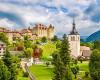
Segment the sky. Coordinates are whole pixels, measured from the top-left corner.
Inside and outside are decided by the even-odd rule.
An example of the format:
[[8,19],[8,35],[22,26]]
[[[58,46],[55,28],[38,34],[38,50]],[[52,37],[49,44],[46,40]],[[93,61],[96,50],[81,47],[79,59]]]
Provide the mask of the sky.
[[60,36],[65,33],[67,34],[71,31],[72,27],[73,16],[75,18],[76,26],[76,27],[79,32],[81,36],[88,36],[94,32],[98,30],[100,30],[100,0],[0,0],[0,26],[1,26],[13,29],[25,28],[30,27],[28,26],[34,27],[34,24],[38,23],[42,23],[46,25],[52,24],[55,28],[55,35],[56,33],[59,37]]

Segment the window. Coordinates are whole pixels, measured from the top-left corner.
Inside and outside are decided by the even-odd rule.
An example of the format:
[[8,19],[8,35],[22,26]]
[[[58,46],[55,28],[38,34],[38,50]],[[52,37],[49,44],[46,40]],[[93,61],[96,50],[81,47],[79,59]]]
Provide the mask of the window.
[[73,37],[75,36],[71,37],[71,41],[75,41],[75,37]]
[[75,37],[73,35],[73,41],[75,41]]

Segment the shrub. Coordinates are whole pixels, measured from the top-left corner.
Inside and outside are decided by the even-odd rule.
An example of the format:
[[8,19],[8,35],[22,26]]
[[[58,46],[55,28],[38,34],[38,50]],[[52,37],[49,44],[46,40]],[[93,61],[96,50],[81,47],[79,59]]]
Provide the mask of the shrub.
[[24,72],[23,76],[26,77],[30,76],[29,75],[29,73],[28,72]]
[[89,77],[89,72],[85,72],[85,77]]

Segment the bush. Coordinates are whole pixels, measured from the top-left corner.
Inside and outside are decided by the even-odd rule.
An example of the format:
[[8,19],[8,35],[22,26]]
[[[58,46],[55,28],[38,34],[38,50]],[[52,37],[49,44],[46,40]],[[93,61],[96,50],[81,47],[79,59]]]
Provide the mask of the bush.
[[50,64],[49,62],[46,62],[46,63],[47,68]]
[[79,56],[78,58],[78,62],[79,60],[81,64],[82,63],[84,59],[84,57],[83,56]]
[[89,77],[89,72],[85,72],[85,77]]
[[90,57],[89,67],[90,75],[92,78],[92,80],[100,80],[100,51],[96,49],[95,51],[94,49]]
[[76,58],[74,61],[75,66],[76,65],[78,64],[78,60]]
[[47,42],[47,38],[46,37],[42,37],[41,42],[46,43]]
[[29,75],[29,73],[28,72],[24,72],[23,76],[26,77],[30,76]]

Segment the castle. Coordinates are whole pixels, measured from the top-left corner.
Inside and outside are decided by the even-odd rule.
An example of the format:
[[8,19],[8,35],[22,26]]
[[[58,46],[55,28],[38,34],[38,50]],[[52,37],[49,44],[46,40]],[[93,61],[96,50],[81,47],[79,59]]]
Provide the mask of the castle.
[[33,26],[33,32],[32,30],[33,34],[39,35],[37,36],[40,37],[47,37],[48,39],[52,39],[54,35],[54,28],[50,23],[49,27],[46,26],[42,24],[36,24],[34,28]]
[[8,29],[4,28],[0,28],[0,32],[6,33],[6,34],[8,37],[9,42],[14,42],[12,43],[16,42],[17,39],[22,39],[23,40],[25,35],[29,36],[30,41],[31,40],[34,40],[40,38],[45,37],[49,39],[52,39],[54,36],[54,28],[51,24],[48,26],[47,26],[43,24],[35,24],[35,26],[30,28],[29,26],[27,29],[15,30],[12,31]]

